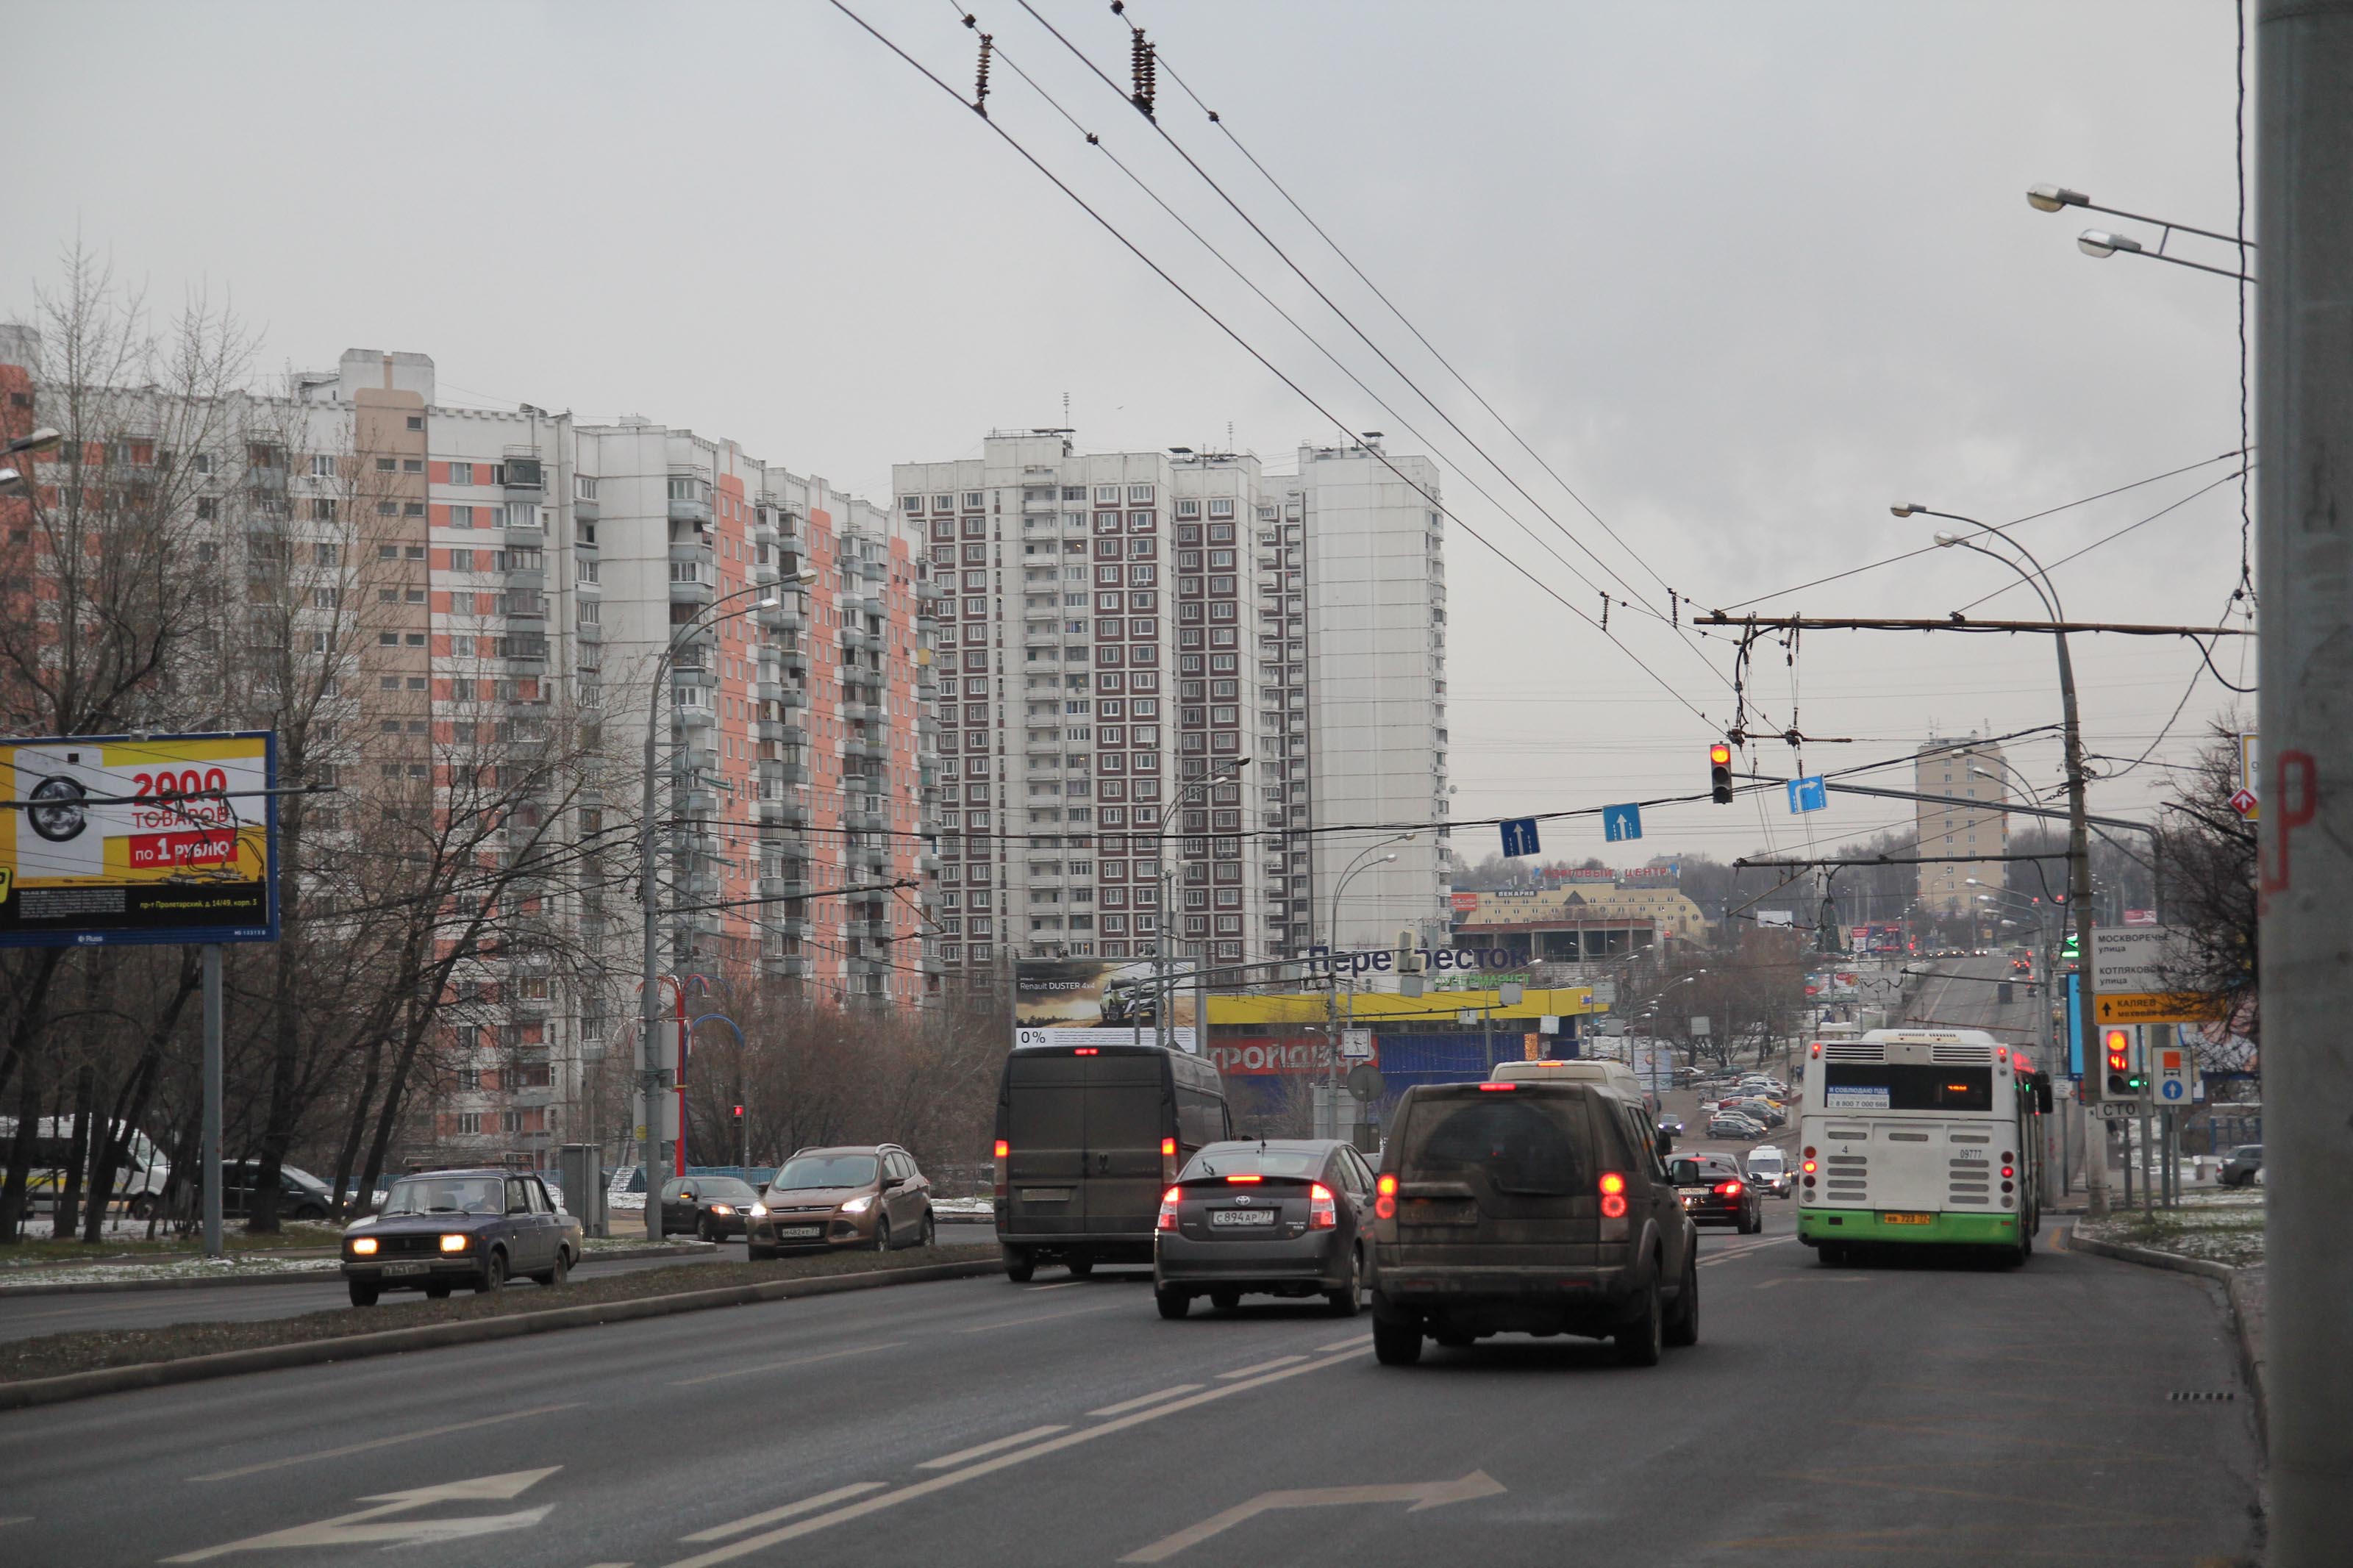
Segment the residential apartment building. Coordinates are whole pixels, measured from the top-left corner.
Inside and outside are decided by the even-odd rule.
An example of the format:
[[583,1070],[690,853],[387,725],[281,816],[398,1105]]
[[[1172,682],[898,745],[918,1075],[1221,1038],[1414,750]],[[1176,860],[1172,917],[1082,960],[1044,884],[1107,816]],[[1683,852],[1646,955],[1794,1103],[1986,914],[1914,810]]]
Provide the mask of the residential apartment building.
[[[1293,954],[1322,938],[1314,912],[1364,834],[1322,847],[1318,826],[1443,817],[1442,569],[1434,519],[1365,448],[1303,453],[1297,479],[1269,478],[1252,455],[1191,451],[1081,454],[1066,430],[991,433],[979,458],[895,467],[899,514],[923,533],[940,595],[940,952],[949,972],[986,982],[1013,955],[1148,958],[1165,930],[1168,953],[1229,965]],[[1365,930],[1443,920],[1436,830],[1384,868],[1386,886],[1360,878]],[[1410,458],[1398,465],[1435,493],[1435,468]],[[1324,737],[1361,755],[1330,761]]]
[[[939,987],[939,960],[926,951],[933,723],[924,556],[904,519],[723,440],[638,420],[585,426],[567,413],[444,405],[429,356],[351,349],[333,370],[295,374],[281,396],[232,395],[202,406],[126,415],[145,434],[105,453],[109,485],[185,489],[185,523],[206,616],[162,687],[186,728],[228,727],[250,709],[232,683],[269,668],[235,646],[271,640],[316,679],[303,756],[280,751],[306,781],[337,784],[343,793],[306,804],[317,846],[305,879],[360,876],[371,849],[335,854],[376,804],[488,817],[468,863],[501,867],[500,940],[455,952],[431,1058],[444,1070],[411,1106],[403,1158],[517,1159],[611,1132],[584,1114],[585,1068],[634,1052],[640,925],[635,889],[641,759],[650,713],[657,747],[661,969],[851,1004],[913,1005]],[[596,774],[547,822],[531,792],[501,791],[501,774],[554,754]],[[30,335],[0,331],[0,380],[19,413],[33,407]],[[19,527],[4,542],[38,573],[35,544]]]
[[1915,754],[1915,794],[1939,798],[1915,804],[1916,844],[1920,857],[1918,896],[1923,908],[1940,917],[1972,913],[1978,896],[1994,894],[2006,888],[2007,812],[2001,807],[2010,794],[2001,746],[1972,734],[1964,740],[1928,740]]

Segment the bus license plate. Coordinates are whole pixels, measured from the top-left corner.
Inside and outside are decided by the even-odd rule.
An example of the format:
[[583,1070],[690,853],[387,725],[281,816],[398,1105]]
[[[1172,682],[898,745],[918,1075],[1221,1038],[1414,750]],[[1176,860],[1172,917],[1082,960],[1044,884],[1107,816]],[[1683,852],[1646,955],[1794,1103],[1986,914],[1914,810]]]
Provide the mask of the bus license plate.
[[1896,1225],[1927,1226],[1933,1224],[1936,1217],[1933,1214],[1922,1213],[1901,1213],[1890,1212],[1882,1214],[1881,1218],[1883,1224]]
[[1267,1226],[1275,1224],[1276,1215],[1271,1210],[1211,1210],[1210,1219],[1213,1226]]
[[779,1226],[776,1233],[780,1239],[795,1239],[814,1238],[822,1235],[822,1227],[816,1226]]
[[427,1272],[428,1265],[417,1262],[392,1263],[383,1266],[382,1274],[387,1277],[420,1275]]
[[1020,1194],[1024,1202],[1068,1202],[1072,1194],[1071,1189],[1053,1188],[1023,1188]]

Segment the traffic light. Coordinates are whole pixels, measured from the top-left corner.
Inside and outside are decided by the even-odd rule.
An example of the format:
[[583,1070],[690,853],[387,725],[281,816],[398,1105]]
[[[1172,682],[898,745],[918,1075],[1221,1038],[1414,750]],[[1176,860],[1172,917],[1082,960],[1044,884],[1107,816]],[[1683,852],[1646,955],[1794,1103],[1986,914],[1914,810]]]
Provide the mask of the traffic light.
[[1730,804],[1734,797],[1731,774],[1732,748],[1728,743],[1717,742],[1710,747],[1711,782],[1711,799],[1719,805]]
[[2147,1087],[2147,1076],[2136,1060],[2137,1055],[2129,1031],[2124,1028],[2113,1027],[2104,1031],[2106,1098],[2112,1100],[2138,1100]]
[[733,1107],[733,1116],[734,1120],[740,1122],[744,1116],[744,1107],[741,1104],[737,1104]]

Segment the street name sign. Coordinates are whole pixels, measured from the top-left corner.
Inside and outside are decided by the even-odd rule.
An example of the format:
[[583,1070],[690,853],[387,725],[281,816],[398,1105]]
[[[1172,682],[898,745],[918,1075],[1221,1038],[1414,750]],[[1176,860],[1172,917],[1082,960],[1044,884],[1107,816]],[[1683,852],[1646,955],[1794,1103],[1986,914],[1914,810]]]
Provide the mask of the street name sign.
[[1617,841],[1639,839],[1643,836],[1639,804],[1604,805],[1602,813],[1606,841]]
[[2216,1017],[2215,1005],[2206,997],[2168,990],[2164,977],[2169,967],[2178,971],[2174,931],[2163,925],[2099,928],[2093,932],[2092,967],[2094,1021],[2101,1025],[2135,1025],[2202,1022]]
[[1509,858],[1533,856],[1541,852],[1535,817],[1514,819],[1504,819],[1500,823],[1503,857]]
[[2094,996],[2094,1021],[2102,1026],[2120,1026],[2209,1022],[2219,1016],[2216,1003],[2195,994],[2154,992],[2150,993],[2104,993]]

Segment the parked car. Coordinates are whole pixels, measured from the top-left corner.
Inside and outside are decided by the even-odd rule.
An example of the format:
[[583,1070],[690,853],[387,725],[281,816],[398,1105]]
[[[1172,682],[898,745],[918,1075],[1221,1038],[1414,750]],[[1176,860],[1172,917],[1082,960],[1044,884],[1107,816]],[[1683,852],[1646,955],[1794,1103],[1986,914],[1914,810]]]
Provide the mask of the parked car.
[[928,1247],[934,1242],[936,1222],[931,1206],[931,1185],[905,1150],[895,1143],[799,1150],[776,1171],[766,1190],[748,1209],[747,1253],[753,1259],[773,1258],[785,1251],[860,1248],[885,1251],[902,1246]]
[[745,1234],[751,1210],[758,1204],[760,1195],[750,1184],[735,1177],[722,1175],[692,1175],[670,1179],[662,1187],[662,1226],[665,1233],[692,1234],[704,1242],[713,1242]]
[[1159,1312],[1165,1319],[1183,1318],[1196,1296],[1206,1295],[1214,1308],[1229,1310],[1245,1293],[1296,1297],[1321,1294],[1336,1315],[1354,1316],[1360,1307],[1375,1177],[1353,1146],[1332,1139],[1216,1142],[1196,1153],[1161,1199],[1155,1235],[1154,1285]]
[[1381,1364],[1409,1364],[1419,1360],[1425,1337],[1454,1348],[1499,1332],[1570,1333],[1614,1340],[1620,1359],[1633,1365],[1656,1365],[1664,1346],[1695,1344],[1698,1333],[1697,1235],[1652,1147],[1650,1118],[1605,1082],[1536,1080],[1412,1086],[1398,1101],[1376,1193],[1372,1279],[1375,1351]]
[[1786,1110],[1770,1100],[1760,1097],[1748,1097],[1730,1102],[1730,1108],[1738,1113],[1745,1115],[1769,1130],[1785,1125],[1788,1120]]
[[1754,1139],[1764,1137],[1767,1130],[1762,1124],[1742,1113],[1732,1111],[1719,1111],[1710,1120],[1707,1135],[1713,1138]]
[[2263,1168],[2263,1144],[2248,1144],[2234,1147],[2220,1169],[2221,1184],[2227,1186],[2247,1185],[2255,1183]]
[[347,1227],[342,1245],[342,1269],[354,1307],[373,1306],[383,1290],[417,1289],[435,1299],[446,1298],[460,1284],[479,1292],[498,1292],[511,1279],[523,1275],[549,1287],[562,1286],[585,1247],[580,1221],[557,1211],[537,1175],[482,1169],[436,1172],[402,1177],[390,1184],[383,1210]]
[[1780,1148],[1767,1144],[1759,1144],[1748,1152],[1746,1162],[1746,1170],[1751,1183],[1774,1197],[1785,1199],[1790,1195],[1792,1179],[1786,1155]]
[[[280,1165],[278,1217],[288,1220],[325,1221],[335,1205],[332,1188],[318,1177],[292,1165]],[[222,1169],[223,1212],[226,1218],[247,1218],[252,1210],[260,1162],[257,1160],[224,1162]]]
[[1729,1225],[1741,1234],[1754,1234],[1762,1230],[1761,1204],[1757,1187],[1746,1176],[1738,1162],[1729,1155],[1703,1153],[1679,1156],[1668,1162],[1669,1175],[1677,1191],[1681,1204],[1695,1225]]

